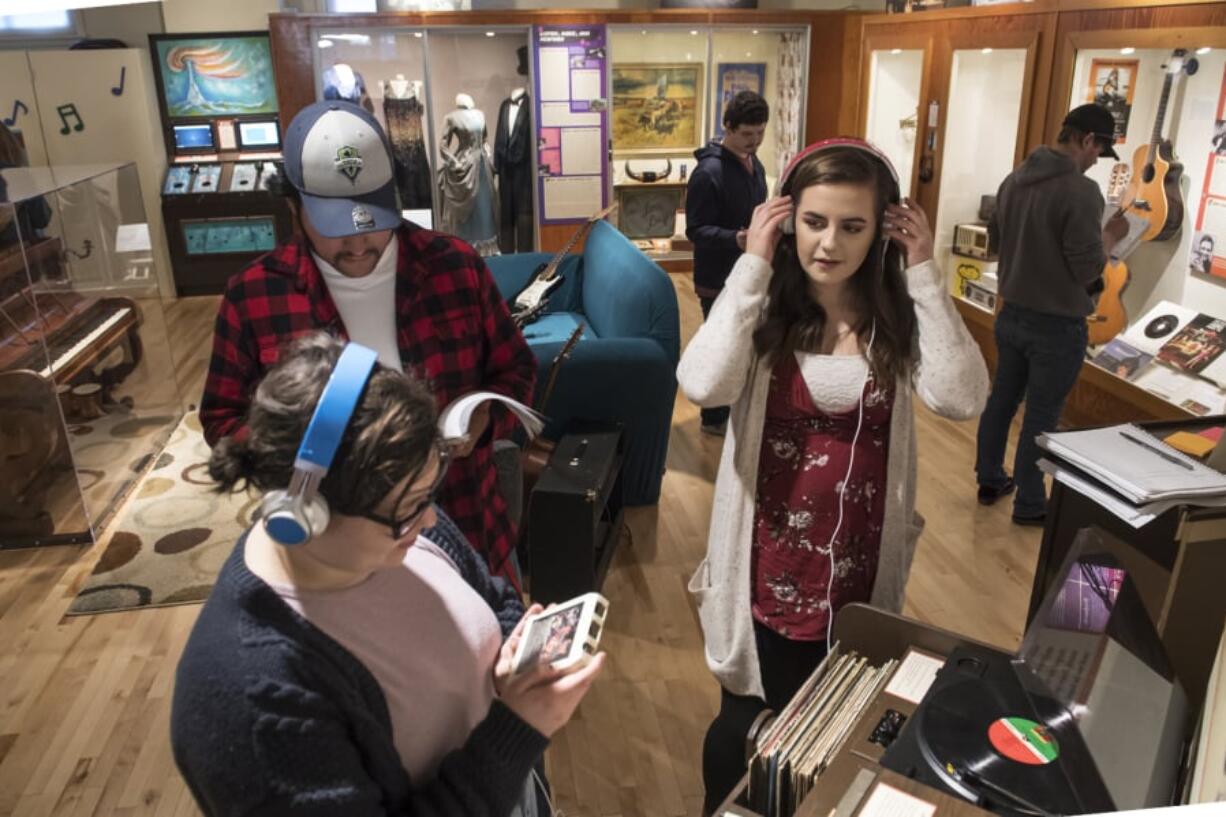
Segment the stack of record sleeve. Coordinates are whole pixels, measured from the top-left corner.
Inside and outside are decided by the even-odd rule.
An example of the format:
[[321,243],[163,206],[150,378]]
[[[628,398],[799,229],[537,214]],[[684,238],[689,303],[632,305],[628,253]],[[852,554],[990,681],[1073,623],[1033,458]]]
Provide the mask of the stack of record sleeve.
[[836,644],[830,655],[806,682],[757,742],[757,752],[750,761],[748,805],[764,817],[792,817],[844,743],[854,725],[891,675],[898,662],[890,661],[880,667],[872,667],[867,659],[851,651],[841,652]]

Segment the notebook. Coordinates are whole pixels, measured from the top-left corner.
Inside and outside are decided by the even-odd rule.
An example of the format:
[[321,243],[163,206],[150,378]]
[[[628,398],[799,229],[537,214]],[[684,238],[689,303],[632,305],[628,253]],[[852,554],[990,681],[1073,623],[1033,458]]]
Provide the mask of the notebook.
[[1226,494],[1226,476],[1165,444],[1132,423],[1091,430],[1044,434],[1038,440],[1040,447],[1057,457],[1066,460],[1136,504],[1140,504],[1167,499],[1194,499],[1198,497]]

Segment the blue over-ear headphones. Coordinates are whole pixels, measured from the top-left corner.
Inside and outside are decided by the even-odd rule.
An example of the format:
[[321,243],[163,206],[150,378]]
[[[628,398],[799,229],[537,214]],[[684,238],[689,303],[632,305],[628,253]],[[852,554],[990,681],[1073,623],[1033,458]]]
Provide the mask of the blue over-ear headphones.
[[[890,203],[899,203],[901,198],[901,188],[898,174],[891,162],[884,152],[866,140],[841,137],[822,140],[810,145],[800,152],[789,162],[779,180],[776,195],[781,195],[787,190],[792,173],[801,162],[817,152],[836,147],[855,149],[866,153],[884,165],[893,183],[891,188]],[[794,212],[786,217],[781,226],[781,232],[785,235],[795,235],[795,216]],[[888,242],[888,238],[882,238],[883,244]]]
[[320,397],[296,456],[293,473],[288,489],[269,492],[262,503],[260,513],[265,530],[271,538],[284,546],[301,545],[328,527],[330,516],[326,501],[318,492],[318,487],[326,475],[363,391],[375,366],[377,355],[374,350],[352,342],[345,346]]

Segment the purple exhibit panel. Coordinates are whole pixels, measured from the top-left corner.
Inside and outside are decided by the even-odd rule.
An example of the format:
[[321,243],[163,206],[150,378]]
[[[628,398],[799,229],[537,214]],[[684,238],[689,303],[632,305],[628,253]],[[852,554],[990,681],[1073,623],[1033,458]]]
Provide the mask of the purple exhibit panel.
[[534,26],[533,31],[533,54],[536,83],[535,105],[538,128],[538,196],[542,224],[562,224],[582,222],[608,204],[608,171],[607,147],[609,137],[607,85],[607,37],[604,25],[588,26]]

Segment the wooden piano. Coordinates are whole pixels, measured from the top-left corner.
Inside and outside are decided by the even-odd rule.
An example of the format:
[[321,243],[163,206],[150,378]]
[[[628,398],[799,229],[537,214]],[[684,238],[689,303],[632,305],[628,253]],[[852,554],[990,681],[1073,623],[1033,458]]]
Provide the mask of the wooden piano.
[[[139,365],[142,353],[138,330],[140,315],[136,302],[125,297],[91,297],[72,291],[62,271],[60,241],[53,237],[0,249],[0,547],[41,543],[55,532],[55,522],[48,510],[47,496],[55,479],[72,478],[72,462],[57,393],[85,384],[96,384],[102,404],[112,401],[111,390]],[[124,351],[119,362],[99,368],[121,345]]]

